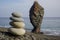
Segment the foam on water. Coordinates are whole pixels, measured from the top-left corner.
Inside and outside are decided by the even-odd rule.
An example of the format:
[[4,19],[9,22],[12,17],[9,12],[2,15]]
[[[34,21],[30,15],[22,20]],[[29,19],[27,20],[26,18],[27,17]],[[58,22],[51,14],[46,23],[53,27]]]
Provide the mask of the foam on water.
[[49,35],[60,36],[60,31],[59,30],[55,30],[47,29],[41,29],[41,30],[45,35]]

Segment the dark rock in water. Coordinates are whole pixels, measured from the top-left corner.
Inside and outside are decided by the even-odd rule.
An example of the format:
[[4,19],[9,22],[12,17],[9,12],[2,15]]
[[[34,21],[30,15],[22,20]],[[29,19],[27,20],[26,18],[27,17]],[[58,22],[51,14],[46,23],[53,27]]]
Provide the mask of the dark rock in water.
[[32,31],[32,32],[39,33],[40,33],[40,29],[42,21],[44,14],[44,8],[40,5],[39,5],[37,1],[35,1],[30,10],[30,15],[29,13],[30,21],[32,24],[34,28]]

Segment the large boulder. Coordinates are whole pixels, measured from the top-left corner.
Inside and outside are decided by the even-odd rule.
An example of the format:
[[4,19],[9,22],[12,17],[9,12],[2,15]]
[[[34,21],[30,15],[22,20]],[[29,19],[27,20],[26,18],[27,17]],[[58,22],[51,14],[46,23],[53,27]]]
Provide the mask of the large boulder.
[[40,33],[40,29],[42,22],[44,14],[44,8],[40,5],[39,4],[37,1],[34,1],[34,3],[30,9],[29,13],[31,13],[29,15],[31,24],[32,24],[34,28],[33,28],[32,32],[36,33]]

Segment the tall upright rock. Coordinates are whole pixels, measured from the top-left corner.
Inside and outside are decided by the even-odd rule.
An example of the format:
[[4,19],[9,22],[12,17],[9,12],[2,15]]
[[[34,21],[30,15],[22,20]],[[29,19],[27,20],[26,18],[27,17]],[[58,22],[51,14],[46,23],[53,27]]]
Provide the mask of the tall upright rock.
[[40,5],[39,5],[37,1],[34,1],[34,3],[31,8],[29,13],[31,13],[29,15],[31,24],[32,24],[34,28],[33,28],[32,32],[36,33],[40,33],[40,30],[42,21],[44,14],[44,8]]

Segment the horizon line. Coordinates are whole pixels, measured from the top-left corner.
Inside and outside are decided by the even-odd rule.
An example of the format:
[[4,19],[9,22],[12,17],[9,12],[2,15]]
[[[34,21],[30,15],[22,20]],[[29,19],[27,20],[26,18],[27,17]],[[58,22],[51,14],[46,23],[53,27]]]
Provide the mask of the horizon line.
[[[49,17],[44,17],[44,18],[49,18]],[[29,18],[28,16],[27,18]],[[55,17],[52,17],[55,18]],[[1,17],[0,17],[1,18]],[[50,17],[51,18],[51,17]],[[57,17],[58,18],[58,17]],[[59,18],[60,18],[60,17]]]

